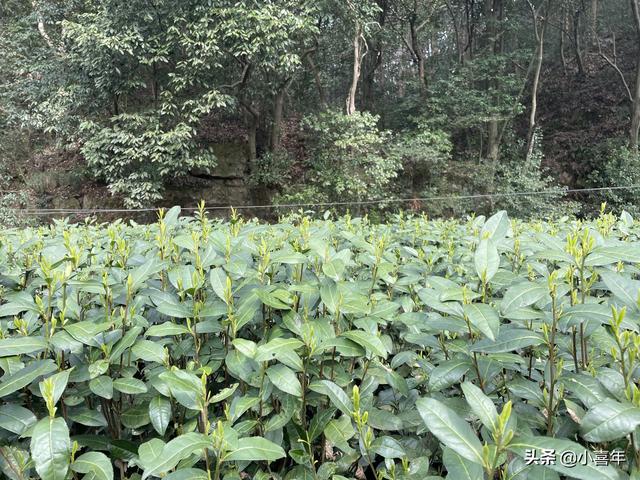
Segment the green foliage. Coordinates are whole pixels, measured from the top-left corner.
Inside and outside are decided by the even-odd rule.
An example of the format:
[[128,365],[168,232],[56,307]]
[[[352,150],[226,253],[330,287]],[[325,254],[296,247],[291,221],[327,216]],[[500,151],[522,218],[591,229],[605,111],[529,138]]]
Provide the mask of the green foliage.
[[[524,219],[558,218],[562,216],[576,214],[580,204],[567,198],[565,193],[566,187],[557,186],[542,164],[544,156],[537,136],[532,154],[525,160],[525,146],[523,141],[512,138],[510,133],[499,161],[495,163],[487,160],[453,159],[447,162],[444,170],[434,172],[434,176],[444,178],[435,188],[425,189],[423,196],[453,196],[451,200],[442,200],[422,207],[431,215],[447,215],[460,216],[465,214],[482,213],[498,208],[508,211],[513,216]],[[542,194],[528,195],[521,195],[532,192],[546,192]],[[467,199],[465,195],[474,196],[479,194],[481,196]],[[482,197],[483,193],[489,196]]]
[[[273,226],[234,217],[230,222],[210,221],[204,212],[184,218],[176,206],[152,224],[69,225],[61,221],[47,228],[0,231],[0,399],[0,471],[10,479],[64,480],[70,475],[109,480],[120,470],[129,478],[207,479],[326,478],[353,480],[376,472],[380,480],[458,479],[494,479],[518,471],[529,478],[623,479],[638,465],[637,428],[640,424],[638,290],[635,265],[640,263],[640,229],[630,215],[603,214],[593,221],[523,222],[509,219],[505,212],[460,222],[401,216],[383,225],[352,217],[315,221],[303,216]],[[571,468],[561,462],[561,452],[624,450],[627,458],[617,465],[599,466],[590,455]],[[555,449],[559,460],[545,465],[527,465],[523,458],[549,448]]]
[[306,118],[304,122],[310,145],[304,189],[308,189],[308,185],[321,193],[321,197],[331,201],[345,201],[387,197],[390,190],[392,180],[396,178],[401,165],[398,159],[384,148],[390,139],[390,132],[380,130],[377,125],[379,118],[366,112],[357,112],[351,116],[335,111],[327,111]]
[[[20,210],[28,208],[30,200],[26,192],[20,191],[16,192],[4,193],[0,192],[0,226],[7,228],[10,227],[17,227],[29,225],[33,223],[33,220],[21,214]],[[0,181],[0,188],[2,184]]]
[[251,185],[256,186],[261,185],[269,187],[273,189],[279,190],[289,186],[293,178],[292,171],[294,160],[291,155],[286,150],[280,149],[276,151],[264,153],[252,163],[252,169],[249,181]]
[[23,190],[16,190],[16,177],[19,176],[21,168],[19,158],[24,155],[24,151],[22,143],[22,137],[18,136],[13,137],[6,131],[0,137],[0,227],[17,227],[29,225],[33,223],[33,219],[25,215],[21,214],[20,210],[30,207],[31,200],[27,192]]
[[513,63],[526,61],[525,52],[514,52],[509,54],[481,56],[455,68],[446,78],[439,79],[432,87],[432,92],[429,98],[430,115],[426,118],[428,122],[441,128],[468,129],[475,130],[483,128],[484,124],[491,120],[503,120],[510,119],[522,111],[523,107],[519,99],[523,76],[513,69]]
[[154,115],[136,115],[124,114],[112,118],[109,126],[101,127],[94,123],[83,124],[83,131],[87,138],[81,150],[95,175],[107,182],[112,193],[122,195],[127,206],[132,207],[142,207],[160,199],[164,180],[182,175],[195,168],[207,169],[215,166],[215,160],[212,154],[198,149],[193,139],[194,131],[184,123],[167,128],[161,124],[160,119]]
[[[589,185],[594,187],[609,186],[623,186],[640,185],[640,153],[631,151],[621,139],[605,142],[589,152],[591,157],[591,162],[594,168],[589,177]],[[611,207],[618,209],[624,209],[634,214],[640,213],[637,200],[637,190],[613,190],[594,195],[591,200],[595,204],[605,200]]]
[[[494,183],[496,187],[496,192],[507,195],[495,199],[494,206],[507,211],[512,215],[521,218],[557,218],[561,216],[574,214],[578,209],[578,203],[564,199],[566,187],[557,186],[542,164],[544,157],[542,150],[540,137],[537,132],[534,139],[534,147],[531,155],[524,160],[522,152],[526,150],[524,142],[515,140],[508,142],[509,146],[497,166]],[[548,194],[523,196],[513,195],[521,192],[549,192]]]
[[412,194],[420,196],[422,192],[433,193],[447,189],[445,172],[447,165],[451,160],[453,146],[448,135],[443,130],[433,130],[421,125],[416,131],[409,131],[397,136],[394,140],[391,154],[396,157],[402,166],[403,174],[399,176],[398,181],[403,187],[401,195]]

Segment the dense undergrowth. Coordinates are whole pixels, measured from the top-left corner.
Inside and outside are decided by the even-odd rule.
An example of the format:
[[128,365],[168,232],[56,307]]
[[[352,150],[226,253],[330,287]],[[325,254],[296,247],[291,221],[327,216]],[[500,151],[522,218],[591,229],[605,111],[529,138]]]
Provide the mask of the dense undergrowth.
[[[620,479],[637,478],[640,395],[638,388],[640,230],[630,215],[602,214],[592,222],[525,223],[509,219],[505,213],[458,222],[401,217],[379,226],[358,217],[319,221],[297,216],[273,226],[234,218],[228,223],[209,220],[202,212],[193,218],[179,217],[179,209],[172,209],[155,224],[56,225],[0,232],[0,369],[0,466],[6,478],[43,480],[132,478],[203,479],[413,479]],[[554,449],[555,463],[544,462],[544,449]],[[574,466],[567,463],[566,451],[581,456]]]

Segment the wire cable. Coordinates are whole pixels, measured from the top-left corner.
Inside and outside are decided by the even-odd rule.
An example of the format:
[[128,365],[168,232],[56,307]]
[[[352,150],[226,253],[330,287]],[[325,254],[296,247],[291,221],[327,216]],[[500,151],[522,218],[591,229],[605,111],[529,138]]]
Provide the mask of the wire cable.
[[[393,204],[415,202],[469,200],[476,199],[552,195],[557,196],[575,193],[581,193],[623,190],[635,190],[640,189],[640,185],[631,185],[627,186],[617,186],[571,189],[561,189],[540,191],[509,192],[485,194],[454,195],[444,196],[381,199],[356,201],[305,203],[275,204],[261,205],[215,206],[205,207],[204,210],[209,211],[234,209],[239,210],[267,209],[316,207],[333,207],[337,206]],[[116,208],[112,209],[104,208],[82,208],[78,209],[68,208],[31,208],[7,207],[6,209],[27,214],[40,215],[53,214],[51,215],[70,214],[85,215],[108,213],[154,212],[162,208],[166,209],[171,207],[125,208]],[[199,207],[182,207],[182,211],[198,211]]]

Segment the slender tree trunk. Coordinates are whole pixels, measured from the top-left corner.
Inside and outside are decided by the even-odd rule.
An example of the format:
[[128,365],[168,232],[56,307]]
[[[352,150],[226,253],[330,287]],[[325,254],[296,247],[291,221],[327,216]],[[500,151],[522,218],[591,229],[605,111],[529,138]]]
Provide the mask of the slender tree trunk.
[[583,53],[582,42],[581,21],[582,11],[579,7],[575,12],[573,19],[574,48],[574,51],[578,68],[578,72],[580,76],[585,76],[585,71]]
[[[376,74],[383,61],[383,52],[384,44],[381,37],[377,36],[370,53],[364,58],[363,65],[364,72],[362,90],[362,100],[364,108],[372,111],[374,107],[374,94]],[[377,0],[377,4],[379,8],[378,23],[381,29],[384,29],[386,23],[389,6],[389,0]]]
[[346,112],[348,116],[356,112],[356,103],[355,103],[358,84],[361,72],[362,58],[362,42],[361,38],[362,34],[362,26],[359,22],[356,24],[355,33],[353,39],[353,46],[354,58],[352,79],[348,94],[346,101]]
[[598,28],[598,0],[591,0],[590,11],[590,20],[591,24],[590,27],[591,31],[590,33],[591,45],[592,47],[597,45]]
[[454,11],[452,7],[451,2],[447,0],[446,3],[447,10],[451,18],[452,24],[454,29],[456,45],[456,49],[458,57],[458,63],[462,64],[464,59],[464,50],[460,24],[458,16]]
[[563,5],[561,14],[562,16],[559,41],[559,49],[560,57],[564,75],[566,76],[567,72],[567,62],[565,52],[565,40],[566,32],[568,27],[568,23],[567,6]]
[[[501,40],[502,36],[498,34],[498,26],[499,16],[502,9],[501,0],[491,0],[486,5],[487,10],[486,13],[489,23],[487,40],[491,42],[491,48],[495,56],[502,53],[503,44]],[[487,125],[487,157],[493,165],[497,164],[499,153],[500,134],[499,133],[499,119],[490,119]]]
[[639,60],[636,70],[636,78],[635,82],[636,84],[634,94],[634,100],[632,106],[630,137],[629,145],[631,150],[637,153],[638,149],[640,126],[640,62]]
[[323,109],[326,109],[328,106],[327,98],[326,94],[319,71],[313,59],[312,55],[307,56],[307,61],[310,67],[312,73],[314,77],[314,81],[317,89],[320,103]]
[[37,19],[37,27],[39,32],[41,36],[47,44],[51,49],[57,51],[61,51],[61,48],[55,46],[46,29],[43,17],[42,16],[39,11],[38,5],[36,0],[32,0],[32,7]]
[[487,157],[492,163],[496,164],[499,156],[499,135],[498,120],[492,120],[488,122],[487,133]]
[[[631,118],[631,124],[629,142],[629,146],[632,151],[637,152],[638,148],[640,127],[640,59],[639,57],[636,67],[636,74],[635,87],[633,95],[633,100]],[[636,29],[636,33],[638,37],[638,43],[640,46],[640,7],[637,0],[630,0]]]
[[535,67],[531,93],[531,103],[529,121],[529,126],[527,138],[527,147],[526,160],[530,158],[533,152],[536,123],[537,105],[537,97],[540,77],[544,55],[544,38],[547,21],[547,11],[544,9],[540,10],[543,16],[542,25],[538,28],[538,14],[533,7],[532,10],[535,35],[537,40],[536,63]]
[[273,121],[271,133],[271,139],[270,143],[271,151],[275,151],[279,149],[281,144],[281,134],[285,99],[288,88],[292,81],[291,77],[284,81],[278,90],[275,97],[274,102]]
[[278,150],[280,148],[281,130],[281,126],[282,122],[286,89],[282,88],[277,93],[275,97],[274,104],[273,122],[272,126],[271,139],[271,150],[274,151]]
[[247,128],[248,140],[250,159],[250,163],[253,163],[257,158],[257,134],[259,119],[259,114],[256,108],[249,104],[243,103],[247,116]]
[[465,45],[463,53],[463,62],[472,59],[474,54],[474,32],[475,30],[473,14],[473,0],[466,0],[465,3]]
[[365,73],[363,77],[362,94],[362,99],[365,109],[372,110],[374,106],[374,96],[376,73],[378,69],[382,64],[382,49],[381,45],[377,45],[375,49],[375,56],[370,55],[365,58],[371,58],[372,62],[364,62],[372,64],[365,68]]
[[419,78],[422,96],[426,95],[427,88],[427,84],[424,54],[419,44],[418,35],[415,24],[416,20],[415,12],[409,24],[411,47],[417,67],[418,78]]

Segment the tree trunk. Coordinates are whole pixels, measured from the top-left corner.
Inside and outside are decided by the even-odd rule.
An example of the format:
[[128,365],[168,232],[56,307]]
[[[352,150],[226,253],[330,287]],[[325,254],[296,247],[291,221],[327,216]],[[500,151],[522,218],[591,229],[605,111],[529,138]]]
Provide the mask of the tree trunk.
[[565,53],[565,39],[568,23],[567,7],[563,4],[562,11],[562,19],[560,31],[559,44],[559,49],[560,57],[564,75],[566,76],[567,72],[567,63]]
[[283,83],[278,90],[275,97],[274,102],[273,120],[270,145],[271,151],[275,151],[279,149],[281,144],[281,135],[283,115],[286,94],[288,88],[292,82],[292,78],[288,78]]
[[272,126],[271,137],[271,150],[274,151],[278,150],[280,148],[281,128],[286,90],[282,87],[277,93],[275,97],[274,104],[273,122]]
[[[375,87],[376,73],[382,64],[383,58],[383,49],[384,45],[382,37],[378,36],[373,44],[372,51],[364,58],[363,67],[364,72],[362,90],[362,101],[365,109],[369,110],[373,110],[374,106],[374,91]],[[377,4],[379,8],[378,23],[381,29],[384,29],[386,22],[388,11],[388,0],[377,0]]]
[[243,103],[247,116],[247,121],[248,125],[247,128],[248,140],[250,159],[250,165],[257,159],[257,132],[259,119],[259,115],[257,110],[253,106],[249,104]]
[[[486,4],[486,13],[488,20],[487,36],[486,38],[494,55],[502,54],[503,48],[502,36],[498,31],[498,25],[502,8],[502,4],[501,0],[492,0]],[[499,119],[490,119],[487,125],[487,157],[494,166],[494,172],[499,156],[499,148],[500,142],[499,123]]]
[[632,151],[637,152],[638,148],[640,127],[640,62],[639,60],[636,70],[636,85],[634,95],[634,100],[632,106],[632,108],[630,138],[629,146]]
[[497,163],[499,155],[499,135],[498,120],[492,120],[488,122],[487,131],[487,158],[493,163]]
[[538,27],[538,13],[532,8],[535,35],[537,40],[536,63],[535,67],[531,93],[531,104],[529,120],[529,126],[527,138],[527,146],[526,161],[530,158],[533,152],[536,123],[537,103],[537,97],[540,77],[544,54],[544,38],[547,21],[547,13],[543,8],[541,11],[543,18],[541,28]]
[[416,14],[414,13],[409,23],[411,46],[416,64],[417,64],[417,72],[420,83],[421,91],[422,95],[425,96],[427,89],[427,85],[424,55],[418,41],[418,34],[415,23],[416,21]]
[[585,71],[583,55],[582,44],[581,22],[581,18],[582,12],[580,7],[575,12],[573,19],[574,47],[574,51],[578,68],[578,72],[580,76],[585,76]]
[[313,59],[312,55],[308,55],[307,60],[312,72],[318,93],[320,103],[323,109],[328,108],[327,96],[325,91],[319,71]]
[[451,2],[447,0],[446,5],[447,9],[452,21],[452,25],[454,29],[456,45],[456,49],[458,57],[458,63],[462,64],[464,60],[464,52],[462,36],[461,32],[461,28],[458,16],[454,11],[452,7]]
[[[629,141],[629,146],[632,151],[637,152],[638,150],[639,135],[640,129],[640,59],[639,57],[636,67],[636,77],[631,116],[631,125]],[[640,7],[638,4],[638,0],[630,0],[636,29],[636,33],[638,37],[638,43],[640,46]]]
[[352,79],[348,94],[346,101],[346,112],[348,116],[356,112],[356,106],[355,102],[357,89],[361,71],[362,57],[362,44],[361,40],[362,32],[362,27],[359,21],[356,25],[355,32],[353,39],[354,62]]
[[382,62],[382,52],[381,47],[379,44],[375,49],[375,56],[370,55],[365,58],[371,58],[371,62],[365,62],[365,64],[370,63],[369,67],[365,69],[365,73],[363,77],[362,92],[362,101],[365,109],[369,110],[373,110],[374,106],[374,96],[376,73]]
[[41,36],[44,40],[47,45],[53,50],[61,52],[62,51],[61,47],[56,47],[47,32],[43,18],[39,11],[38,5],[36,0],[32,0],[32,7],[37,19],[37,27],[39,32]]
[[597,45],[598,28],[598,0],[591,0],[590,10],[591,32],[590,31],[591,45],[593,46]]

